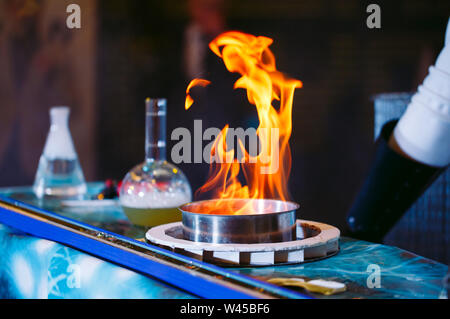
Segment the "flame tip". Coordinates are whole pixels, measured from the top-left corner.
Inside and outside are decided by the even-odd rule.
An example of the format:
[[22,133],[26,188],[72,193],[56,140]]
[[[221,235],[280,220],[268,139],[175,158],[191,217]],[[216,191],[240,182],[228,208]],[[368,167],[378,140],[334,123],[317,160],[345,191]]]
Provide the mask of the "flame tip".
[[193,79],[189,84],[186,90],[186,95],[185,108],[187,111],[191,107],[194,102],[193,98],[190,95],[190,90],[194,87],[198,86],[203,87],[205,87],[211,84],[211,82],[207,80],[203,79],[195,78],[197,79]]

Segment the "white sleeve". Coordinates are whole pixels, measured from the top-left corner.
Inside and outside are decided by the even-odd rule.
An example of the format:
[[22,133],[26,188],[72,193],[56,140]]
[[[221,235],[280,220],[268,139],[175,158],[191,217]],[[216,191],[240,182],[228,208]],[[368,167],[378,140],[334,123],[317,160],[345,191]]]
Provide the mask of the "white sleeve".
[[436,62],[435,66],[430,67],[428,75],[414,96],[406,112],[400,120],[394,132],[394,136],[398,144],[403,151],[414,159],[428,165],[438,167],[444,167],[450,164],[450,18],[446,35],[445,45]]

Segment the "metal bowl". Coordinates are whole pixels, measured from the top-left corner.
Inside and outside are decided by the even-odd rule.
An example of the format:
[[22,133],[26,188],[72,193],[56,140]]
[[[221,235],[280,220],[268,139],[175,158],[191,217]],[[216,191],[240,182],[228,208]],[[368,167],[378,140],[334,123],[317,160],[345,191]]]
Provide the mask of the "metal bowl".
[[257,200],[241,199],[232,199],[227,203],[229,207],[241,208],[251,204],[252,212],[246,213],[245,211],[241,214],[236,214],[231,211],[216,212],[213,214],[208,213],[207,207],[214,206],[219,200],[200,201],[188,204],[180,207],[182,214],[183,234],[185,239],[197,242],[214,243],[233,243],[240,244],[271,243],[291,241],[296,239],[296,211],[300,206],[295,203],[277,200],[273,200],[261,199]]

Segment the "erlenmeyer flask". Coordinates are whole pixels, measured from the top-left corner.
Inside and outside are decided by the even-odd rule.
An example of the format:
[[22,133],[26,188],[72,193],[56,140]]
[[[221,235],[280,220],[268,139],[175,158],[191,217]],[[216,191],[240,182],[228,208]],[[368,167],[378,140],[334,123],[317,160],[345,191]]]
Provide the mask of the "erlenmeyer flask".
[[41,199],[49,197],[62,198],[81,199],[87,190],[84,177],[72,139],[69,129],[68,123],[70,111],[69,107],[53,107],[50,111],[51,127],[48,135],[43,153],[40,159],[33,189],[37,197]]
[[183,173],[180,169],[166,161],[166,100],[162,99],[146,99],[146,157],[144,162],[131,170],[124,178],[120,191],[120,202],[126,214],[131,222],[136,225],[151,227],[181,220],[181,213],[178,209],[178,207],[191,201],[192,197],[191,189],[188,181]]

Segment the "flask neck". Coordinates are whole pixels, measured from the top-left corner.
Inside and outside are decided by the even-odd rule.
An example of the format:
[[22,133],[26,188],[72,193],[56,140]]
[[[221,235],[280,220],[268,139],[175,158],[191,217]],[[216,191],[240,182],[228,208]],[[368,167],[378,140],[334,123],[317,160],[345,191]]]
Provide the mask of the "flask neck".
[[77,155],[74,147],[68,124],[69,120],[70,109],[67,107],[53,107],[50,111],[50,117],[51,125],[49,133],[47,137],[44,149],[43,154],[46,158],[55,159],[77,159]]
[[54,107],[50,110],[51,128],[51,129],[66,128],[68,128],[68,122],[70,113],[70,109],[67,107]]
[[146,157],[145,159],[148,164],[156,161],[166,161],[166,119],[167,103],[165,99],[146,99],[146,141],[145,145],[146,151]]

